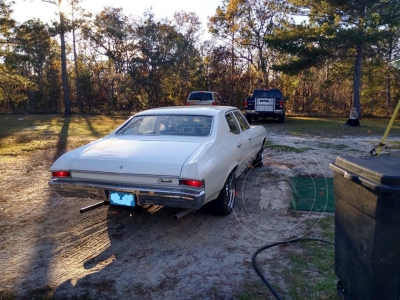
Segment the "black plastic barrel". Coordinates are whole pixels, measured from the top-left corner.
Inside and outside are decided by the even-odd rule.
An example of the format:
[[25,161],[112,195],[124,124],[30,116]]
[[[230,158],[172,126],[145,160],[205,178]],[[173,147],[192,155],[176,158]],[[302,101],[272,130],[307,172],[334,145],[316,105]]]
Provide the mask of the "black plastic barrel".
[[338,290],[345,299],[400,300],[400,156],[392,155],[359,158],[348,156],[338,156],[335,163],[331,163],[330,167],[334,172],[335,216],[335,272],[339,279]]

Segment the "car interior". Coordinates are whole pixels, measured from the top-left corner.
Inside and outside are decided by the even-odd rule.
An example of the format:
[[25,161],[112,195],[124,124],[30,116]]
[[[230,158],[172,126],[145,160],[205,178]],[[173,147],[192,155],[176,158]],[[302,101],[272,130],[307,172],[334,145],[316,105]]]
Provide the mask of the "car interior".
[[189,116],[185,115],[179,116],[173,115],[175,116],[147,116],[139,117],[133,120],[118,132],[118,134],[129,135],[176,135],[199,136],[208,136],[211,131],[213,117],[209,116]]

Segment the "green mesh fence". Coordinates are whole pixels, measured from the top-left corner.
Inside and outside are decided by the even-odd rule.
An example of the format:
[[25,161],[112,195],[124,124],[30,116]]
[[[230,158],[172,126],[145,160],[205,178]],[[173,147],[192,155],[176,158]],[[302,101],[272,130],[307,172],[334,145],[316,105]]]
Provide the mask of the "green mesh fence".
[[292,191],[291,200],[291,210],[304,211],[329,212],[334,212],[334,199],[333,182],[333,178],[315,177],[290,177],[290,186]]

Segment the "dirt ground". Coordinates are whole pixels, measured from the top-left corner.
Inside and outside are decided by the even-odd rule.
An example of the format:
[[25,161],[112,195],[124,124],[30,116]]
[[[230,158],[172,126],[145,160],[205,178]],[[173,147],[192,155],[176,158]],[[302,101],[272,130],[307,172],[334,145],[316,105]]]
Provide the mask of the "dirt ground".
[[[271,149],[265,150],[263,167],[251,170],[237,180],[238,191],[234,213],[225,217],[210,215],[202,211],[193,212],[178,221],[173,219],[177,209],[154,207],[127,208],[106,206],[81,214],[79,209],[96,201],[59,197],[48,188],[49,170],[55,152],[39,150],[28,156],[1,159],[0,166],[2,192],[0,196],[0,292],[13,294],[22,299],[53,296],[58,299],[78,297],[97,299],[238,299],[238,295],[250,284],[256,289],[260,299],[272,299],[268,289],[264,286],[251,265],[252,253],[265,244],[303,236],[319,237],[310,222],[316,224],[329,213],[292,212],[289,207],[290,190],[287,182],[290,176],[307,175],[333,177],[329,165],[338,155],[349,154],[355,156],[366,155],[381,137],[351,138],[298,137],[286,132],[283,139],[281,132],[275,130],[268,133],[268,140],[277,144],[309,149],[302,153],[288,152]],[[273,254],[279,260],[279,254]]]

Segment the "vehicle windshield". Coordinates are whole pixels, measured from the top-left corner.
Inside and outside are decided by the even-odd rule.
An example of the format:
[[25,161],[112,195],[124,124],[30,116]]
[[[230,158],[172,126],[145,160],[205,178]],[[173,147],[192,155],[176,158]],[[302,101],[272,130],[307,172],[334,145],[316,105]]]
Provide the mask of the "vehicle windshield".
[[208,136],[211,132],[213,116],[189,115],[147,115],[145,116],[141,116],[135,117],[127,124],[123,128],[116,133],[122,135],[171,135],[194,136]]
[[188,100],[213,100],[212,95],[212,93],[198,92],[193,92],[195,93],[191,93]]

